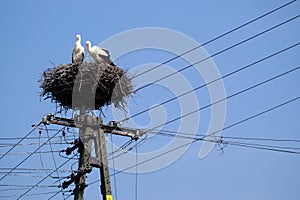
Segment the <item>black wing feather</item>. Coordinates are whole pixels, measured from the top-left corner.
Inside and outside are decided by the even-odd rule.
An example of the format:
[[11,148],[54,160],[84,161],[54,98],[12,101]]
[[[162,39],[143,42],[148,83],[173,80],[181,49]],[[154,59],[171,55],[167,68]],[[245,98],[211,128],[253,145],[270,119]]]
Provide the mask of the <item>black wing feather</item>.
[[81,62],[82,63],[84,59],[84,53],[82,53],[82,57]]

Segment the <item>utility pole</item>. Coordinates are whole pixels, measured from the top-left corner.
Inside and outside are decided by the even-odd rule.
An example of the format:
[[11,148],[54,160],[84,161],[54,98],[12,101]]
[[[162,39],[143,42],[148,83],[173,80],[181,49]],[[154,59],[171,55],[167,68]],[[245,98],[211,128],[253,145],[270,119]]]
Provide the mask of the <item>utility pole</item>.
[[[78,119],[69,119],[65,118],[57,117],[53,115],[49,114],[43,118],[43,122],[47,124],[55,124],[59,125],[79,128],[79,136],[78,142],[73,142],[76,144],[72,147],[67,148],[66,153],[68,155],[77,148],[80,155],[77,173],[76,175],[72,174],[71,176],[71,180],[63,182],[61,186],[64,189],[73,183],[75,183],[74,196],[74,200],[84,200],[84,190],[86,186],[85,182],[86,178],[86,174],[91,172],[92,167],[96,167],[100,169],[100,174],[101,184],[100,188],[103,200],[113,200],[110,182],[109,170],[107,156],[105,133],[115,134],[116,135],[129,137],[133,140],[137,140],[141,136],[143,135],[143,131],[138,129],[122,128],[114,121],[109,122],[108,125],[103,125],[102,117],[95,118],[91,116],[84,115],[82,111]],[[92,160],[90,156],[91,149],[91,145],[92,139],[94,142],[96,158]]]
[[[99,128],[98,131],[98,133],[96,137],[95,146],[95,150],[97,159],[101,161],[100,170],[100,174],[101,184],[100,188],[103,199],[104,200],[113,200],[112,195],[110,183],[109,170],[107,156],[106,146],[106,142],[105,138],[104,131],[102,128]],[[98,118],[98,122],[100,125],[100,127],[103,123],[103,122],[101,118]]]
[[[89,137],[92,130],[88,125],[84,124],[83,125],[79,127],[79,141],[78,152],[80,156],[79,155],[78,172],[79,176],[74,180],[76,187],[74,191],[74,200],[84,200],[84,190],[86,186],[85,182],[86,178],[86,175],[87,171],[91,170],[91,168],[89,164],[90,150],[90,145],[88,145],[90,139]],[[92,121],[89,116],[85,116],[83,110],[81,110],[80,117],[80,121],[82,122],[91,123]]]

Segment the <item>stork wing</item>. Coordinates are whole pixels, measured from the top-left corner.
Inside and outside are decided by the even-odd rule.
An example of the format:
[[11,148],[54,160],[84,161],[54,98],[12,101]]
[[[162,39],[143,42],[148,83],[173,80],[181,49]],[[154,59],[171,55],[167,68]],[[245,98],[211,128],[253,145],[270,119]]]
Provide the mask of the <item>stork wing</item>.
[[106,50],[106,49],[99,47],[98,48],[97,46],[96,51],[99,56],[100,53],[102,57],[103,56],[109,57],[110,56],[109,51]]
[[72,63],[76,62],[75,61],[74,58],[74,54],[75,52],[73,48],[72,55]]
[[84,58],[84,52],[82,52],[81,64],[83,62]]
[[109,51],[103,48],[101,49],[106,52],[108,56],[109,58],[110,56]]

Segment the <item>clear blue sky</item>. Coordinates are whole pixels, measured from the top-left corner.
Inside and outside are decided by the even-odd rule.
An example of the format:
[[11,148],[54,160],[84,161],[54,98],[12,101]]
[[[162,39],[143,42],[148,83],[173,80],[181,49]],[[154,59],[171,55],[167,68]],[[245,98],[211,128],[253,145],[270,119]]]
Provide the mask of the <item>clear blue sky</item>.
[[[1,138],[14,137],[22,137],[31,130],[30,125],[39,121],[47,113],[55,112],[55,106],[49,101],[40,101],[38,81],[43,71],[53,66],[49,60],[57,65],[70,62],[75,35],[79,32],[84,40],[91,40],[94,44],[98,44],[114,35],[134,28],[153,27],[167,28],[183,33],[201,44],[267,12],[289,1],[253,0],[205,1],[188,0],[183,2],[154,0],[149,2],[133,1],[98,1],[94,0],[80,1],[47,1],[29,0],[25,1],[3,0],[0,4],[0,55],[1,59],[0,72]],[[231,200],[238,199],[251,200],[270,199],[277,200],[286,199],[295,200],[299,198],[300,166],[300,155],[239,147],[228,145],[223,152],[217,147],[204,159],[197,158],[201,142],[196,142],[175,162],[166,168],[153,172],[138,175],[138,199],[146,200],[155,199],[216,199]],[[300,96],[300,69],[271,82],[227,100],[227,108],[225,126],[229,125],[292,99]],[[228,73],[262,58],[299,42],[300,38],[300,22],[299,18],[272,31],[212,58],[222,76]],[[222,136],[252,137],[282,139],[300,139],[300,126],[299,121],[300,101],[299,100],[222,132]],[[227,96],[289,70],[299,66],[300,47],[298,46],[279,55],[223,80]],[[299,14],[300,6],[299,1],[275,13],[204,47],[208,54],[212,55],[221,50]],[[150,63],[160,63],[172,57],[171,53],[149,49],[130,53],[119,58],[116,62],[120,67],[130,70],[139,65]],[[130,113],[141,111],[172,97],[172,94],[157,86],[153,86],[139,92],[129,107]],[[116,187],[112,179],[112,190],[117,192],[118,200],[135,198],[135,174],[121,173],[116,176]],[[27,190],[3,190],[17,188],[3,185],[32,185],[40,181],[40,177],[10,176],[0,181],[0,197],[21,194]],[[137,149],[141,152],[152,151],[168,142],[167,138],[158,135],[149,139]],[[16,166],[25,156],[19,154],[7,156],[1,160],[1,168]],[[197,133],[206,133],[210,118],[210,109],[200,111],[201,117]],[[181,73],[190,81],[191,87],[196,87],[204,83],[202,78],[191,69]],[[178,101],[165,106],[168,120],[180,116]],[[210,103],[209,91],[205,88],[196,92],[200,108]],[[42,169],[39,154],[23,163],[20,167]],[[98,183],[89,186],[86,190],[86,199],[100,199]],[[167,65],[177,71],[188,63],[181,59],[171,62]],[[58,191],[55,187],[40,188],[31,190],[30,194],[53,192]],[[22,146],[14,149],[13,153],[34,151],[38,146]],[[53,168],[51,154],[41,155],[46,168]],[[145,114],[136,118],[136,123],[142,125],[148,124],[149,116]],[[164,130],[176,130],[180,122],[176,122],[167,126]],[[43,196],[30,196],[23,199],[48,199],[52,194]],[[103,110],[107,115],[105,122],[113,119],[109,108]],[[98,179],[98,174],[94,172],[88,178],[88,183]],[[50,178],[39,185],[54,185],[55,180]],[[280,145],[299,147],[299,143],[280,143]],[[7,151],[8,147],[0,147],[1,155]],[[65,148],[67,144],[53,147],[57,150]],[[58,164],[65,161],[56,154]],[[53,199],[64,199],[60,193]],[[38,142],[36,138],[24,143]],[[38,136],[37,130],[32,136]],[[68,165],[62,169],[71,169]],[[151,161],[145,165],[152,166]],[[271,142],[267,145],[278,145]],[[16,143],[17,139],[9,142]]]

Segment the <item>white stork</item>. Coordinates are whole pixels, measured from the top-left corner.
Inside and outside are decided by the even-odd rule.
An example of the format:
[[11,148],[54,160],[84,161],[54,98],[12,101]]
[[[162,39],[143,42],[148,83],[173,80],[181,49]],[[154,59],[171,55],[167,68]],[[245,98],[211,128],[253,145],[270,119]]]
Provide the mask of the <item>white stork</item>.
[[91,42],[90,41],[86,41],[86,49],[87,51],[90,55],[95,61],[100,63],[103,62],[109,63],[110,65],[115,66],[115,65],[112,61],[110,57],[109,51],[103,48],[96,46],[91,46]]
[[84,49],[82,45],[81,44],[81,37],[78,33],[76,36],[76,40],[75,45],[72,52],[72,63],[82,63],[84,58]]

